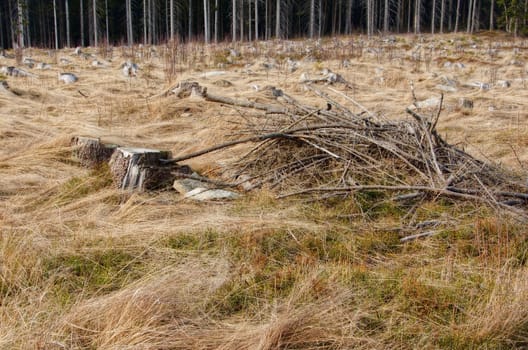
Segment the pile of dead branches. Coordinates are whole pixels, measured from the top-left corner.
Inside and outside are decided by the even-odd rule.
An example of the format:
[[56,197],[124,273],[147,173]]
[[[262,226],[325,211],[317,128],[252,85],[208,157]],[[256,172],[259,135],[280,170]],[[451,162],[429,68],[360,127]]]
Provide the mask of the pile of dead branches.
[[405,200],[428,197],[446,197],[480,202],[522,213],[528,204],[528,189],[523,179],[512,172],[497,165],[483,162],[444,140],[435,129],[440,114],[441,104],[437,113],[427,118],[408,108],[409,117],[398,122],[374,115],[365,109],[362,113],[357,114],[335,101],[324,91],[311,85],[306,86],[316,94],[326,100],[328,108],[322,109],[301,104],[283,93],[276,93],[276,102],[269,105],[244,102],[216,96],[206,93],[207,100],[245,108],[256,108],[267,112],[258,117],[246,118],[247,122],[243,129],[238,131],[238,139],[189,156],[195,156],[211,151],[245,142],[257,143],[248,153],[232,165],[236,170],[231,177],[245,183],[250,188],[265,186],[277,191],[279,197],[311,195],[317,194],[321,197],[344,196],[360,191],[388,191],[393,198]]

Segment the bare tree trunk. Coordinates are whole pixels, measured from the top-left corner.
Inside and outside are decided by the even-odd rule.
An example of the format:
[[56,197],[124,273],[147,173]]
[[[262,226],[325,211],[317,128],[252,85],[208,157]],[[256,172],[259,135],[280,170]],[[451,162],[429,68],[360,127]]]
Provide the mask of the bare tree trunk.
[[311,0],[310,3],[310,10],[309,29],[309,38],[313,38],[314,37],[315,23],[315,0]]
[[188,39],[190,42],[192,35],[192,4],[193,4],[192,0],[189,0],[188,7]]
[[67,46],[68,48],[71,47],[70,34],[70,28],[69,9],[69,1],[67,0],[65,0],[65,7],[66,25],[66,32]]
[[460,0],[457,0],[456,14],[455,19],[455,25],[454,32],[457,33],[458,31],[459,24],[460,10]]
[[255,36],[254,34],[255,41],[258,41],[259,39],[259,22],[258,5],[258,1],[260,0],[255,0],[255,12],[254,16],[255,24]]
[[97,18],[97,10],[96,12],[97,6],[97,0],[93,0],[93,13],[94,31],[94,46],[97,47],[98,45],[98,35]]
[[385,0],[384,9],[384,25],[383,27],[384,33],[388,33],[389,31],[389,0]]
[[204,35],[205,39],[205,43],[208,44],[209,42],[209,24],[208,5],[208,0],[203,0],[204,8],[204,31],[205,31]]
[[127,33],[127,37],[128,45],[130,48],[133,44],[132,16],[131,5],[131,0],[126,0],[126,17]]
[[21,1],[22,0],[18,0],[17,3],[17,36],[18,42],[17,44],[19,48],[24,48],[24,12],[23,5]]
[[401,18],[402,14],[401,12],[402,4],[402,0],[398,0],[397,2],[397,6],[396,23],[396,32],[398,32],[399,33],[401,29]]
[[433,0],[432,5],[432,10],[431,27],[431,34],[433,34],[433,36],[435,32],[435,28],[436,10],[436,0]]
[[236,25],[236,0],[232,0],[232,42],[235,42],[236,40],[236,34],[237,30]]
[[53,6],[54,20],[54,24],[55,42],[55,48],[57,51],[59,47],[58,38],[58,34],[57,17],[56,4],[56,0],[53,0]]
[[414,21],[414,32],[415,34],[419,34],[420,33],[421,9],[421,0],[415,0],[415,4]]
[[447,0],[441,0],[441,6],[440,23],[440,32],[442,35],[443,31],[444,24],[445,12],[445,1]]
[[275,35],[277,39],[280,39],[281,35],[280,21],[281,19],[281,0],[276,0],[276,19]]
[[240,0],[240,13],[239,17],[240,37],[240,41],[244,41],[244,7],[243,0]]
[[475,32],[476,26],[475,24],[476,22],[478,26],[477,8],[477,0],[473,0],[472,18],[471,21],[471,33]]
[[215,34],[214,41],[216,43],[218,43],[219,31],[219,14],[218,7],[219,5],[218,0],[215,0],[215,4],[214,21],[214,30]]
[[269,19],[269,8],[268,4],[269,0],[264,0],[265,4],[265,40],[268,40],[270,36]]
[[[27,39],[25,42],[25,43],[27,47],[31,47],[31,37],[30,26],[29,13],[28,0],[23,0],[24,2],[25,11],[24,12],[25,16],[24,17],[25,31],[25,35]],[[1,19],[1,15],[0,17]],[[0,27],[1,29],[1,25]]]
[[252,0],[247,0],[248,6],[248,41],[251,41],[252,39],[252,10],[251,6]]
[[85,44],[84,29],[84,7],[83,0],[80,0],[80,23],[81,41],[81,46],[82,48]]
[[169,10],[170,15],[169,19],[170,35],[170,40],[174,42],[175,29],[174,26],[174,0],[170,0],[169,7],[170,7]]
[[367,35],[369,38],[371,37],[373,32],[372,23],[372,0],[367,0]]
[[472,26],[472,19],[473,1],[475,0],[469,0],[468,12],[467,21],[467,27],[466,32],[469,33],[470,33]]
[[491,0],[490,10],[490,14],[489,29],[491,32],[494,28],[494,10],[495,0]]
[[410,33],[411,31],[411,22],[412,4],[412,0],[408,0],[408,7],[407,24],[407,33]]
[[318,17],[318,38],[321,38],[322,32],[322,18],[323,20],[322,13],[322,0],[319,0]]
[[106,40],[108,44],[109,42],[109,24],[108,7],[108,0],[105,0],[105,10],[106,24]]

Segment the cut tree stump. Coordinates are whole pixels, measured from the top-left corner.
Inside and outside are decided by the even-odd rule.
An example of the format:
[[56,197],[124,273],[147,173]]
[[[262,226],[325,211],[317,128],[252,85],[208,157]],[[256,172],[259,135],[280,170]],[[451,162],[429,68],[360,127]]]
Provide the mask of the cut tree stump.
[[71,140],[71,145],[75,147],[74,156],[78,158],[82,166],[91,168],[108,161],[118,146],[113,144],[105,144],[101,142],[99,138],[81,137],[73,137]]
[[168,164],[162,161],[170,158],[170,152],[141,148],[118,147],[110,159],[110,167],[114,182],[118,188],[126,190],[136,189],[141,191],[146,190],[153,190],[171,186],[174,179],[174,175],[170,173],[175,170],[175,164]]

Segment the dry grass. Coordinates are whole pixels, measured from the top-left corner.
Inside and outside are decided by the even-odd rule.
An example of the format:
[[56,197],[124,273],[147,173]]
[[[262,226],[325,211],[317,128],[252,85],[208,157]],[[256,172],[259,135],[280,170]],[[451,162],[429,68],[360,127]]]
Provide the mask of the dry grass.
[[[230,203],[191,203],[174,193],[123,193],[113,188],[107,169],[85,170],[71,155],[70,138],[77,135],[97,137],[112,143],[161,149],[180,155],[215,145],[237,133],[250,112],[190,99],[179,100],[162,94],[175,80],[192,79],[218,94],[236,98],[269,101],[266,85],[279,87],[302,102],[325,107],[325,102],[297,84],[301,73],[316,74],[322,68],[331,68],[353,84],[353,88],[336,87],[375,113],[390,118],[405,118],[404,110],[413,100],[408,81],[413,80],[418,100],[440,95],[436,87],[449,79],[458,80],[457,92],[447,93],[438,128],[450,143],[458,143],[477,158],[498,161],[523,174],[528,158],[527,135],[526,42],[498,35],[491,37],[450,35],[430,37],[396,37],[396,43],[348,37],[311,42],[272,42],[236,45],[241,54],[230,63],[228,43],[206,48],[194,43],[163,48],[116,49],[106,55],[108,66],[100,68],[66,50],[51,58],[44,50],[30,50],[36,60],[53,63],[66,56],[72,63],[54,65],[50,71],[32,70],[39,78],[6,78],[12,90],[0,94],[0,349],[348,349],[525,348],[527,343],[527,232],[523,224],[472,203],[457,203],[432,199],[413,209],[390,204],[374,205],[369,196],[311,203],[275,199],[273,191],[263,189]],[[203,174],[214,176],[249,149],[238,147],[191,160],[188,164]],[[406,244],[399,243],[403,222],[441,221],[438,235]],[[132,56],[141,68],[138,78],[124,78],[118,66]],[[510,79],[512,87],[481,90],[462,85],[476,81],[488,82]],[[58,72],[71,71],[80,77],[76,85],[64,85],[55,80]],[[457,106],[459,97],[474,99],[474,109],[464,110]],[[361,109],[336,94],[335,99],[358,113]],[[286,58],[299,59],[299,69],[290,71]],[[445,62],[463,62],[463,69],[444,66]],[[15,59],[0,59],[0,64],[13,65]],[[206,75],[213,70],[226,72],[217,76]],[[262,62],[273,63],[275,68],[263,68]],[[234,85],[214,83],[224,78]],[[426,115],[436,113],[434,109],[420,111]]]

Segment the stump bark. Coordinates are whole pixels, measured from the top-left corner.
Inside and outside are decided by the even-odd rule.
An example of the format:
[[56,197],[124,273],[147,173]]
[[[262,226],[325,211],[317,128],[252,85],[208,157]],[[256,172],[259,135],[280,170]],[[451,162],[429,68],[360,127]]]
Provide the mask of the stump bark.
[[70,144],[75,147],[74,156],[78,158],[82,166],[91,168],[108,161],[118,146],[111,144],[105,144],[101,142],[99,138],[81,137],[73,137]]
[[126,190],[153,190],[171,186],[175,176],[170,173],[174,170],[174,165],[168,164],[162,161],[170,158],[170,152],[141,148],[135,148],[119,147],[114,152],[109,162],[113,177],[114,182],[118,188]]

